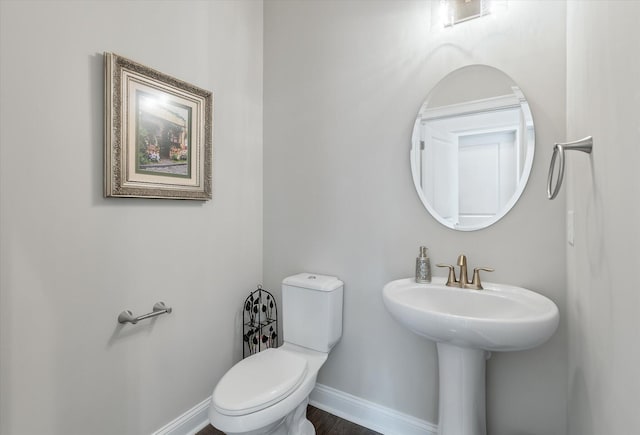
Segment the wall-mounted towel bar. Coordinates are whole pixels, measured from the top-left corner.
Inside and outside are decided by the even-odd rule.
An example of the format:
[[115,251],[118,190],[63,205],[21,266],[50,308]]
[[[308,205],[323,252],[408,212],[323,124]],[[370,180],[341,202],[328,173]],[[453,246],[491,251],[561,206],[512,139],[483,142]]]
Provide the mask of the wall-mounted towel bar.
[[[563,180],[565,163],[564,153],[565,151],[578,150],[590,154],[593,146],[593,139],[591,135],[577,141],[565,143],[556,143],[554,147],[553,153],[550,166],[547,183],[547,195],[550,200],[554,199],[559,192]],[[556,159],[559,155],[559,166],[556,184],[555,188],[552,189],[554,171]]]
[[158,316],[162,314],[168,313],[172,313],[172,308],[166,306],[164,302],[161,301],[154,304],[152,312],[136,317],[135,318],[130,310],[125,310],[120,313],[118,317],[118,322],[122,324],[129,323],[136,324],[138,321]]

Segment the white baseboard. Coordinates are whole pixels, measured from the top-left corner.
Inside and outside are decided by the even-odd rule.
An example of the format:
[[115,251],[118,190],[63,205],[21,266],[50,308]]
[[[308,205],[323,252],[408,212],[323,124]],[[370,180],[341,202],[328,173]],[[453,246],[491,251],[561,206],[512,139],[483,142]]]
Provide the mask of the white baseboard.
[[155,432],[151,435],[194,435],[209,424],[208,410],[211,402],[211,397],[209,397],[204,400],[189,410]]
[[[408,415],[318,383],[310,395],[310,404],[318,408],[344,419],[386,435],[437,435],[437,425]],[[211,401],[210,396],[192,408],[152,434],[153,435],[194,435],[209,424],[208,411]]]
[[437,435],[437,426],[427,421],[419,419],[332,388],[318,383],[310,395],[310,404],[318,408],[344,419],[386,435]]

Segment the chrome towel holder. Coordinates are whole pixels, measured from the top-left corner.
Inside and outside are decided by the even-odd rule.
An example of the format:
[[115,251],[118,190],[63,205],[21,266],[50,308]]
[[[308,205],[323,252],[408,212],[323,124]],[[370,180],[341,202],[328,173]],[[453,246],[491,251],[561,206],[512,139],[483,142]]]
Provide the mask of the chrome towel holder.
[[167,313],[167,314],[172,312],[172,308],[167,306],[161,301],[154,304],[152,312],[136,317],[135,318],[130,310],[125,310],[120,313],[117,319],[120,324],[129,323],[136,324],[138,321],[158,316]]
[[[591,135],[577,141],[565,143],[555,143],[549,170],[547,185],[547,193],[548,199],[553,200],[559,192],[564,176],[565,161],[564,154],[565,151],[569,151],[576,150],[584,152],[588,154],[592,153],[593,143],[593,139]],[[552,188],[553,180],[553,175],[556,159],[559,155],[559,166],[557,180],[555,188]]]

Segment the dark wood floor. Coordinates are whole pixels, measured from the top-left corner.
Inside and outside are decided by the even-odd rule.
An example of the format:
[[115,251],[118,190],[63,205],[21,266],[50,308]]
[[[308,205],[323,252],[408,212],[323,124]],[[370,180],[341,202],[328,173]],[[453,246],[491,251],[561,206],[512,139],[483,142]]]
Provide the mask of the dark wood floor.
[[[316,430],[316,435],[381,435],[381,434],[340,418],[314,407],[309,405],[307,409],[307,417],[312,423]],[[217,435],[224,434],[210,425],[196,434],[199,435]]]

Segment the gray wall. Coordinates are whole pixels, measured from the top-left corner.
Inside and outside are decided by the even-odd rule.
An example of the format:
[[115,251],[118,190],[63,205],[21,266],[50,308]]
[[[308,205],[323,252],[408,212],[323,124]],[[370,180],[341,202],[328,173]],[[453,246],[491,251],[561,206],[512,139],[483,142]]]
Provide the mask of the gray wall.
[[[434,344],[408,333],[387,315],[380,297],[385,282],[411,275],[418,244],[429,245],[433,262],[452,262],[464,250],[473,264],[497,267],[490,279],[529,287],[552,298],[561,307],[561,329],[548,344],[528,352],[494,355],[488,366],[489,433],[498,434],[565,434],[567,393],[570,435],[623,434],[640,431],[636,397],[640,394],[640,353],[634,343],[640,324],[640,296],[631,271],[638,269],[640,234],[622,223],[640,221],[639,184],[629,182],[639,159],[638,115],[640,62],[627,54],[639,52],[636,19],[640,2],[569,2],[567,14],[562,2],[509,2],[508,12],[447,29],[436,28],[431,3],[420,1],[270,1],[265,4],[264,221],[262,217],[262,5],[258,2],[108,2],[0,2],[0,356],[0,432],[15,435],[97,433],[139,434],[151,432],[206,397],[221,375],[240,357],[235,328],[237,309],[247,291],[264,276],[266,285],[278,291],[282,277],[304,270],[335,274],[346,281],[344,335],[321,373],[319,382],[435,423],[437,419],[437,364]],[[538,146],[530,184],[514,210],[493,227],[475,233],[457,233],[439,226],[422,207],[410,181],[408,151],[413,118],[431,87],[449,71],[474,62],[499,67],[519,83],[532,105]],[[214,154],[214,201],[203,203],[102,198],[102,54],[111,50],[215,92]],[[567,137],[596,136],[593,156],[571,155],[567,172],[567,208],[575,212],[576,245],[567,247],[568,305],[565,300],[564,194],[551,203],[543,195],[552,142],[565,138],[565,53],[567,57]],[[156,300],[166,300],[176,311],[154,322],[119,328],[114,319],[123,308],[145,313]],[[569,390],[565,389],[568,344],[569,348]],[[176,256],[181,260],[180,271],[171,274]],[[179,236],[166,235],[178,222]],[[189,33],[165,30],[188,26]]]
[[[139,434],[152,432],[207,397],[222,374],[240,357],[234,317],[248,291],[262,278],[262,2],[182,2],[62,1],[0,2],[0,116],[1,271],[0,316],[1,361],[0,433],[9,435],[72,434]],[[110,199],[102,198],[103,100],[103,51],[112,51],[214,92],[214,129],[213,200],[206,203],[162,200]],[[125,307],[141,315],[160,299],[175,308],[173,314],[133,326],[117,327],[116,317]]]
[[[335,274],[345,281],[344,334],[318,377],[320,383],[432,422],[437,423],[437,363],[435,345],[412,334],[392,320],[382,304],[381,289],[387,281],[412,275],[419,244],[428,245],[433,263],[453,263],[461,252],[468,254],[471,265],[491,265],[497,269],[488,279],[527,287],[553,298],[563,314],[559,330],[547,344],[530,351],[494,355],[488,366],[488,422],[490,434],[566,434],[566,376],[567,352],[565,306],[564,196],[553,202],[546,200],[545,184],[552,143],[565,138],[565,52],[566,6],[563,2],[509,1],[508,12],[447,29],[436,26],[431,9],[440,2],[412,1],[273,1],[265,2],[264,135],[264,273],[266,285],[277,290],[283,277],[301,271]],[[531,105],[536,125],[537,147],[532,176],[517,206],[502,220],[488,229],[470,233],[454,232],[439,225],[422,206],[412,184],[409,163],[411,129],[418,109],[432,86],[453,69],[478,62],[501,68],[520,85]]]
[[575,244],[568,247],[569,389],[569,434],[574,435],[623,435],[640,433],[640,417],[638,402],[640,394],[640,348],[637,341],[640,328],[640,285],[638,281],[640,233],[637,228],[640,221],[640,184],[637,178],[640,159],[640,91],[637,84],[640,73],[640,30],[638,26],[640,1],[581,2],[571,1],[568,8],[567,123],[568,137],[573,139],[594,135],[593,155],[571,155],[568,159],[568,209],[575,212]]

